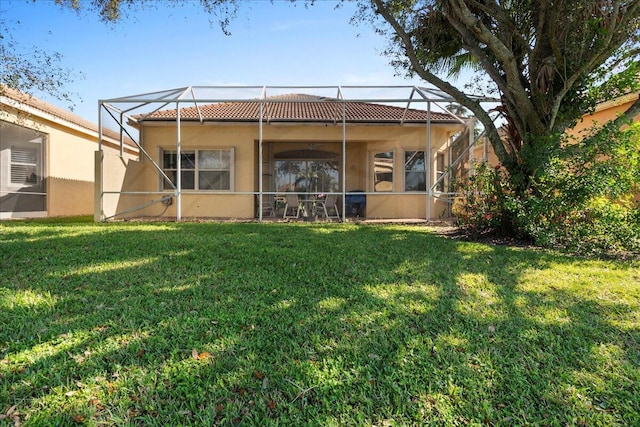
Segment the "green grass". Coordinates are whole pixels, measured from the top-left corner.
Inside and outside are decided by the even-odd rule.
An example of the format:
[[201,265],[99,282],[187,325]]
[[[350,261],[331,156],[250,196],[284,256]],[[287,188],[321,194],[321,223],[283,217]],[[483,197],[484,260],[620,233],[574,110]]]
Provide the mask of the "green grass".
[[640,425],[640,262],[584,260],[547,251],[447,240],[424,227],[339,224],[139,223],[96,224],[79,221],[4,222],[0,224],[0,420],[1,426],[24,425],[364,425],[625,426]]

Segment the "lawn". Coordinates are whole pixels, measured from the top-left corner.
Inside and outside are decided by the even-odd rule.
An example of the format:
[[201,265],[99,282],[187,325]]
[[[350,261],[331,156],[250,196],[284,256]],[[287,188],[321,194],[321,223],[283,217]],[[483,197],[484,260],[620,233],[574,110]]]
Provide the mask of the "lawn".
[[91,221],[0,222],[0,425],[243,425],[510,426],[514,425],[587,426],[640,425],[640,262],[587,260],[542,250],[489,245],[445,239],[426,227],[400,225],[204,223],[91,223]]

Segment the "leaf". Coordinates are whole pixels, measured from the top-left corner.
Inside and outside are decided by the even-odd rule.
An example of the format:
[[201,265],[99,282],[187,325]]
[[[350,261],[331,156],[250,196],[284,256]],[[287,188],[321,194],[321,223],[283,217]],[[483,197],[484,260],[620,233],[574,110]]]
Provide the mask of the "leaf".
[[22,425],[21,424],[20,413],[16,410],[17,406],[15,405],[7,409],[7,410],[4,414],[0,414],[0,421],[10,418],[13,423],[14,427],[18,427]]
[[80,414],[77,414],[72,417],[73,421],[80,424],[84,423],[85,419],[85,416]]
[[192,358],[196,360],[204,360],[210,358],[212,358],[212,355],[208,352],[203,352],[199,353],[197,349],[193,349],[192,352]]
[[65,396],[66,397],[70,397],[74,396],[77,392],[78,391],[72,390],[70,391],[69,391],[64,394]]
[[103,408],[102,407],[100,400],[96,398],[91,398],[88,402],[88,406],[94,406],[98,408],[99,409]]

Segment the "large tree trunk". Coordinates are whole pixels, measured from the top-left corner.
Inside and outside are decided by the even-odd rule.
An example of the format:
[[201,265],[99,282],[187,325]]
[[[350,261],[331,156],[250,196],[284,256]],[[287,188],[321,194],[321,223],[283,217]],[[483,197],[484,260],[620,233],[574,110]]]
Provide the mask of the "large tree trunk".
[[[590,103],[585,94],[599,67],[622,47],[640,39],[640,0],[608,0],[604,2],[589,0],[535,0],[512,2],[465,0],[446,0],[398,1],[372,0],[374,10],[392,27],[391,39],[402,48],[394,51],[408,60],[399,62],[425,80],[451,95],[462,105],[472,111],[484,126],[489,140],[499,160],[513,176],[519,190],[527,191],[538,166],[543,163],[549,139],[562,133],[588,109]],[[500,109],[506,120],[506,135],[501,135],[490,117],[477,102],[438,76],[437,71],[450,67],[451,53],[466,52],[479,63],[498,90],[502,101]]]

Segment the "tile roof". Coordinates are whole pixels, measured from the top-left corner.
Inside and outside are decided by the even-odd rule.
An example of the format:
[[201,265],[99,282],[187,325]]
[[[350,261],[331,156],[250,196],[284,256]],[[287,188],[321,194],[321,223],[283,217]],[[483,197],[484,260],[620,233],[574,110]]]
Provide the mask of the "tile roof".
[[[9,87],[0,85],[0,96],[4,96],[8,98],[65,121],[71,124],[85,129],[91,132],[98,133],[98,126],[87,120],[66,110],[50,104],[31,95],[23,93]],[[120,138],[119,133],[109,129],[103,129],[103,135],[119,141]],[[129,138],[125,137],[125,145],[137,148]]]
[[[326,123],[341,122],[344,108],[347,123],[398,123],[402,120],[406,123],[424,123],[427,119],[427,111],[359,101],[344,101],[333,98],[302,94],[287,94],[268,98],[263,103],[263,116],[266,122],[313,122]],[[210,104],[198,106],[204,121],[237,122],[257,122],[260,115],[259,100],[250,101],[227,102]],[[160,110],[148,115],[138,115],[135,117],[141,121],[163,121],[176,119],[176,109],[170,110]],[[188,121],[199,120],[198,108],[194,106],[180,109],[180,116],[182,120]],[[456,118],[451,114],[439,112],[431,112],[431,122],[457,122]]]

